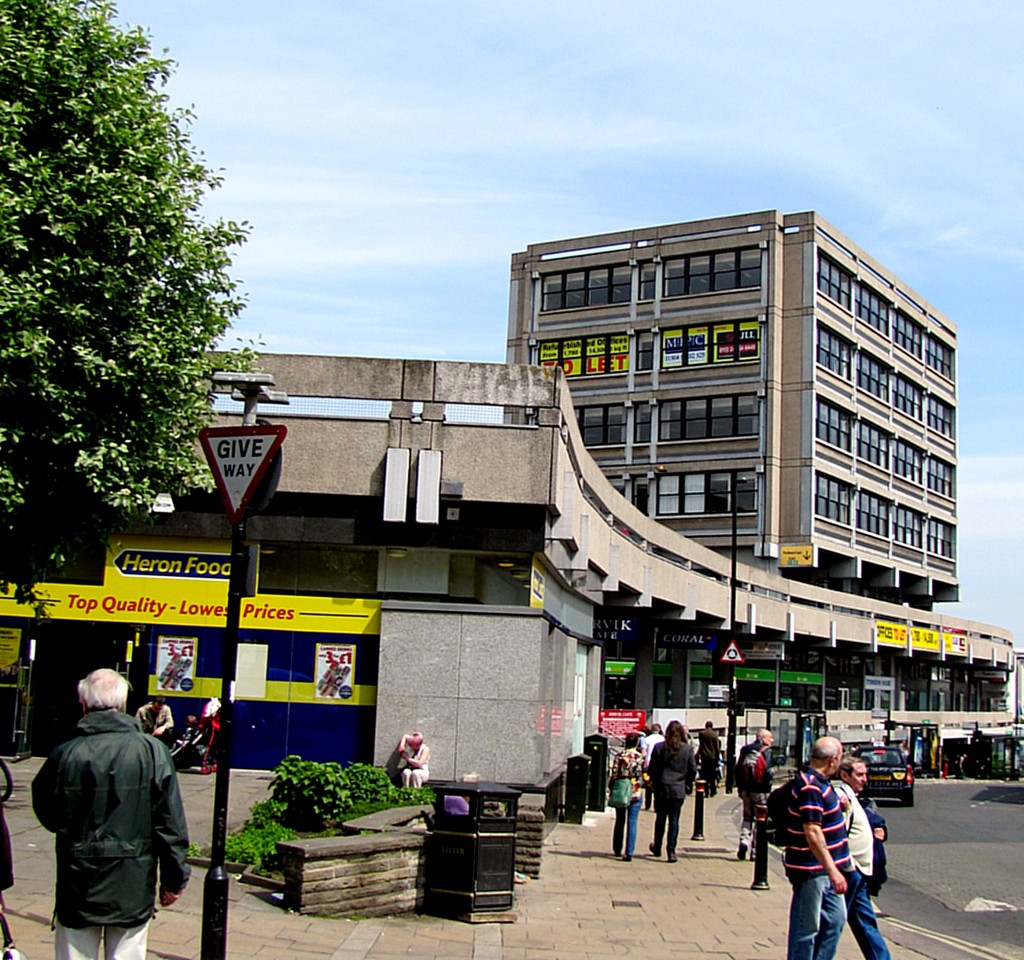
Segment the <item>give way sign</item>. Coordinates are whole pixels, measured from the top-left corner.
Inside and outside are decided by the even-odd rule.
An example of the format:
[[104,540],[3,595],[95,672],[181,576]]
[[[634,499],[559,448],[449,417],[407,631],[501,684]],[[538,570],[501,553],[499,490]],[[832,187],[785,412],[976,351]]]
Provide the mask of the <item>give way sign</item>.
[[200,441],[222,500],[229,523],[235,524],[241,521],[260,483],[279,451],[287,433],[285,425],[240,426],[207,428],[200,431]]

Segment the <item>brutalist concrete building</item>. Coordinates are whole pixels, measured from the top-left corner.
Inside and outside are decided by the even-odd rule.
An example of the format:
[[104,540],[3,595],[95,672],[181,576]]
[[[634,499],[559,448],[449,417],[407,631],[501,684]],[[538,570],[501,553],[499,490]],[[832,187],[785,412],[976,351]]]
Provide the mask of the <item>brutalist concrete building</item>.
[[[640,512],[721,553],[779,578],[924,612],[958,597],[956,550],[956,327],[937,308],[817,214],[769,211],[534,244],[512,258],[507,360],[560,367],[569,385],[585,445],[611,482]],[[787,674],[826,674],[819,693],[797,682],[782,684],[776,662],[748,666],[745,700],[831,708],[977,709],[1002,698],[956,664],[957,633],[947,631],[949,641],[928,640],[940,663],[899,672],[892,657],[813,651],[788,663]],[[701,705],[703,683],[722,679],[700,653],[693,652],[685,689],[664,680],[674,653],[658,643],[659,627],[640,617],[633,637],[609,651],[608,704]],[[735,627],[749,638],[772,639],[754,608],[739,607]]]

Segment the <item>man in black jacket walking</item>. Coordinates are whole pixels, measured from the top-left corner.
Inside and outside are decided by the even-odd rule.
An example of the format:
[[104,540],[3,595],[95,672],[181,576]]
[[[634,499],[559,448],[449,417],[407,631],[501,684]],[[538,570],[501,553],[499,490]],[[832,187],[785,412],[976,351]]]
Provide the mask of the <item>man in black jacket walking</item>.
[[99,960],[103,938],[107,960],[145,960],[149,922],[153,915],[159,865],[161,906],[168,906],[179,898],[189,876],[187,826],[173,763],[165,745],[142,733],[136,720],[125,713],[128,688],[125,679],[110,669],[95,670],[79,683],[78,691],[84,714],[71,739],[54,750],[32,783],[33,808],[41,824],[56,835],[55,953],[57,960]]

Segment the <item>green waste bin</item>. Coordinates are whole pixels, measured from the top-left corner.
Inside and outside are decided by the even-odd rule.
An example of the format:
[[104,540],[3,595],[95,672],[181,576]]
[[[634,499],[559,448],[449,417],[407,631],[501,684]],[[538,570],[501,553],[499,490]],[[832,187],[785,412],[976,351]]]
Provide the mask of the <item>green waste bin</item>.
[[591,759],[588,755],[580,754],[568,758],[566,762],[565,789],[565,797],[563,807],[563,822],[582,824],[587,805]]
[[590,759],[590,778],[588,796],[588,809],[594,811],[601,811],[605,809],[607,798],[609,765],[608,748],[608,740],[604,735],[596,734],[587,737],[584,741],[584,752]]

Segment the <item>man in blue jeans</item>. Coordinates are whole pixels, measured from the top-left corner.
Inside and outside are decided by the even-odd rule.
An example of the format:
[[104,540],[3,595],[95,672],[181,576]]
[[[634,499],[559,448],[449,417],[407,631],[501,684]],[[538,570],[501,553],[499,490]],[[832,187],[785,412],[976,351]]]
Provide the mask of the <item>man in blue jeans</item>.
[[787,960],[833,960],[846,919],[847,870],[852,869],[844,815],[838,796],[828,780],[839,768],[843,755],[843,745],[835,738],[823,737],[814,743],[809,764],[795,777],[787,822],[788,840],[784,855],[784,863],[793,891],[790,909]]

